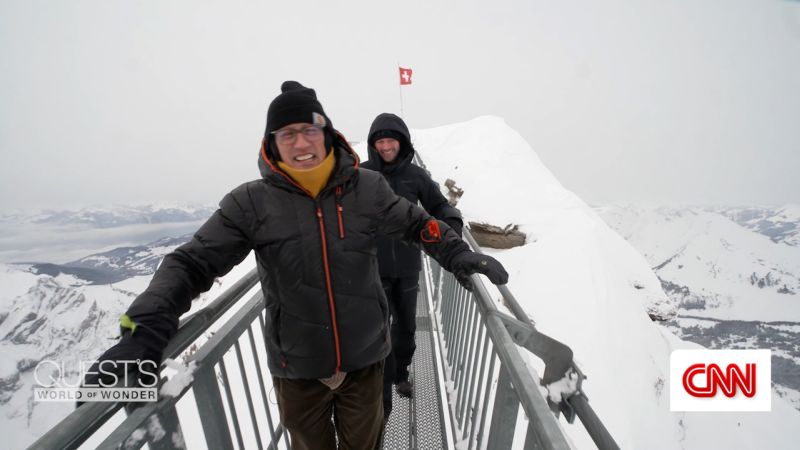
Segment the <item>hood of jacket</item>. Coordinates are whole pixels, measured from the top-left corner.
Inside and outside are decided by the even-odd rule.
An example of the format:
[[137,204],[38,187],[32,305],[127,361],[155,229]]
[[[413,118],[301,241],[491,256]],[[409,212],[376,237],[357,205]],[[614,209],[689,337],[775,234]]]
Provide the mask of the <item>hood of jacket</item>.
[[[330,187],[342,184],[356,173],[360,163],[357,155],[351,147],[344,136],[337,131],[334,135],[332,142],[332,148],[335,153],[336,163],[327,184],[320,193],[320,195]],[[265,138],[262,143],[259,153],[258,165],[262,178],[269,183],[287,190],[294,190],[304,192],[309,195],[311,195],[295,181],[284,171],[280,168],[275,159],[269,156],[270,152],[266,150],[267,143]]]
[[[401,169],[409,164],[413,158],[415,151],[411,142],[409,129],[404,122],[399,116],[389,113],[382,113],[376,117],[371,126],[368,135],[368,167],[381,172],[390,172]],[[400,149],[395,163],[391,164],[385,163],[374,146],[374,135],[380,130],[391,130],[401,134],[400,145]]]

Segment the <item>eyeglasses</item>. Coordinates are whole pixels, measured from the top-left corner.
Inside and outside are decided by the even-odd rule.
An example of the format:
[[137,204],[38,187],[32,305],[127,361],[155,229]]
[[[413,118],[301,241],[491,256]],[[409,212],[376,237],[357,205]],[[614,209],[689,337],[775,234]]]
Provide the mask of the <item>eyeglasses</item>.
[[320,140],[323,136],[322,126],[317,125],[312,125],[300,130],[286,128],[270,132],[275,136],[277,142],[284,145],[292,145],[296,140],[298,134],[302,133],[304,138],[305,139],[310,142],[315,142]]

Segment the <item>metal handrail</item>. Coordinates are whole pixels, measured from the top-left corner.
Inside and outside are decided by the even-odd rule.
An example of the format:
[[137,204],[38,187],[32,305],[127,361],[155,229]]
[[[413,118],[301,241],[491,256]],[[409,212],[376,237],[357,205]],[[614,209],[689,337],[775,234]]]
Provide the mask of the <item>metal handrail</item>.
[[[439,335],[446,352],[447,377],[452,385],[451,400],[455,395],[455,402],[450,402],[451,416],[457,423],[455,433],[468,449],[485,447],[490,450],[511,448],[516,429],[518,411],[520,404],[529,420],[525,449],[569,449],[569,444],[547,402],[539,391],[537,378],[526,364],[517,346],[501,318],[504,314],[498,310],[478,275],[472,275],[473,289],[470,293],[458,283],[453,275],[440,269],[435,261],[428,260],[433,276],[432,286],[438,286],[434,301],[440,321]],[[493,406],[489,410],[489,401],[494,396]],[[487,424],[487,415],[491,415],[491,422]]]
[[[88,439],[108,420],[122,408],[123,403],[97,403],[86,403],[72,412],[31,445],[30,449],[50,450],[54,448],[75,449]],[[258,283],[258,269],[254,269],[240,279],[202,310],[191,316],[181,320],[179,330],[170,342],[164,352],[165,358],[176,358],[209,328],[212,324],[218,320],[240,299]]]
[[[586,375],[577,367],[573,360],[573,352],[568,346],[552,338],[537,331],[533,322],[510,291],[506,285],[497,286],[506,305],[523,325],[513,322],[503,315],[499,316],[517,345],[524,347],[542,359],[545,363],[545,372],[542,378],[541,384],[545,385],[563,378],[566,373],[573,373],[578,382],[576,390],[556,405],[548,398],[551,410],[563,412],[568,422],[573,423],[576,416],[580,419],[592,439],[600,449],[612,449],[619,448],[612,436],[600,419],[588,403],[588,399],[582,388],[582,381],[586,379]],[[464,236],[475,252],[482,253],[479,246],[469,231],[465,229]]]
[[[451,403],[454,433],[461,436],[467,449],[484,447],[490,450],[510,448],[514,439],[518,409],[522,408],[529,422],[525,437],[525,449],[559,449],[570,448],[567,440],[557,421],[558,414],[562,411],[570,424],[577,415],[597,446],[602,449],[619,449],[618,445],[589,405],[581,386],[584,375],[573,362],[571,348],[556,340],[537,331],[506,285],[499,286],[503,301],[517,317],[513,317],[499,310],[478,274],[472,276],[473,291],[468,291],[459,284],[453,275],[441,269],[435,261],[426,258],[432,278],[431,283],[436,289],[434,303],[439,321],[441,345],[446,351],[447,378],[453,392],[458,391],[455,404]],[[577,379],[577,389],[556,404],[540,392],[540,387],[571,375]],[[520,347],[539,357],[545,364],[544,376],[540,379],[536,371],[525,362]],[[480,249],[466,227],[463,238],[480,254]],[[486,423],[486,414],[492,415],[491,424]],[[490,398],[494,398],[493,408],[489,408]]]
[[[237,358],[242,368],[241,354],[237,341],[260,316],[265,306],[263,294],[258,292],[232,317],[217,331],[211,339],[189,358],[189,363],[194,362],[196,366],[193,374],[195,381],[183,387],[180,393],[173,397],[167,397],[155,403],[149,403],[137,409],[98,446],[99,449],[117,449],[121,444],[125,448],[131,448],[139,445],[146,436],[137,436],[134,431],[145,426],[152,415],[162,416],[170,414],[176,403],[188,390],[193,390],[198,402],[210,400],[218,404],[217,409],[212,406],[199,411],[206,437],[206,442],[209,448],[230,448],[231,438],[221,403],[221,394],[209,400],[208,392],[213,391],[217,381],[215,371],[215,365],[220,363],[224,355],[229,349],[236,347]],[[252,398],[247,391],[248,404],[252,406]],[[234,423],[238,422],[237,418],[232,414]],[[241,437],[237,434],[237,440],[241,443]],[[251,410],[251,420],[254,415]]]
[[[532,395],[538,400],[534,402],[523,398],[519,391],[515,391],[529,419],[541,413],[539,399],[543,397],[537,389],[531,390],[528,381],[532,376],[535,381],[534,387],[538,384],[545,385],[559,380],[565,376],[574,376],[577,380],[577,389],[557,404],[547,398],[546,403],[554,414],[564,413],[566,420],[572,425],[576,416],[580,419],[591,438],[600,449],[618,449],[619,447],[605,426],[588,403],[588,399],[582,388],[582,383],[586,376],[573,361],[573,352],[568,346],[536,330],[535,323],[519,303],[506,285],[496,286],[502,297],[504,304],[515,317],[508,316],[498,310],[479,277],[473,274],[472,279],[486,327],[493,329],[492,333],[504,335],[495,329],[501,325],[504,331],[516,346],[521,346],[540,358],[545,364],[545,372],[540,380],[535,371],[509,354],[502,357],[507,364],[512,364],[512,372],[517,374],[510,379],[515,389],[522,389],[526,395]],[[462,231],[464,239],[476,253],[483,253],[466,225]],[[419,152],[415,152],[414,163],[427,170]],[[492,341],[505,349],[507,343],[506,336],[498,336],[499,341]],[[435,262],[430,259],[434,274],[441,276],[442,272]],[[548,448],[526,440],[526,448]],[[536,426],[549,428],[551,424],[548,418]],[[507,379],[501,371],[498,386]],[[529,374],[525,377],[518,370],[520,366]],[[531,439],[533,433],[529,432],[527,437]],[[457,286],[451,273],[452,283]],[[458,286],[450,289],[458,290]]]

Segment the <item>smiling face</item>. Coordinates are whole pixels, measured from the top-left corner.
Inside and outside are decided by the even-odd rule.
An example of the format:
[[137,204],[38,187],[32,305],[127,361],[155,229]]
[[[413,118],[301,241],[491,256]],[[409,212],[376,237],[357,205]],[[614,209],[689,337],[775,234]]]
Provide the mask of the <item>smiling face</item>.
[[398,155],[400,148],[400,143],[397,139],[391,138],[383,138],[376,140],[374,145],[378,153],[385,163],[390,163],[394,162]]
[[325,147],[325,142],[323,130],[309,123],[294,123],[286,126],[275,132],[275,140],[281,160],[290,167],[294,169],[306,170],[313,168],[322,163],[327,154]]

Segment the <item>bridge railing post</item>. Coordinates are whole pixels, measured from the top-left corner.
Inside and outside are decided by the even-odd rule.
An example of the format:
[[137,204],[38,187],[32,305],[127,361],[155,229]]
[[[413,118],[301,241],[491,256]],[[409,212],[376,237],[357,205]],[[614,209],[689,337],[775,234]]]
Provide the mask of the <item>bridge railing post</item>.
[[509,375],[507,371],[501,368],[499,377],[497,383],[497,387],[487,445],[487,450],[504,450],[512,447],[520,402],[518,396],[515,392]]

